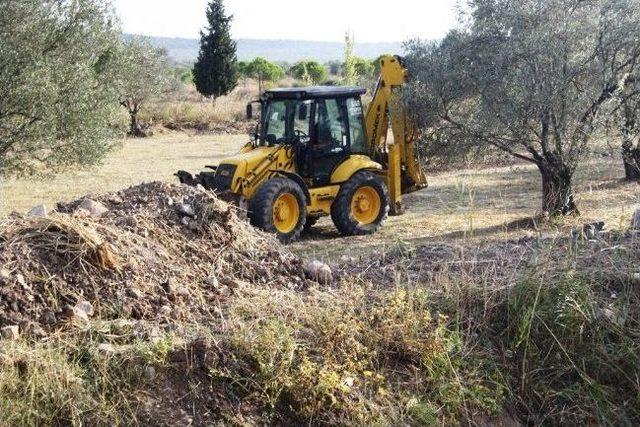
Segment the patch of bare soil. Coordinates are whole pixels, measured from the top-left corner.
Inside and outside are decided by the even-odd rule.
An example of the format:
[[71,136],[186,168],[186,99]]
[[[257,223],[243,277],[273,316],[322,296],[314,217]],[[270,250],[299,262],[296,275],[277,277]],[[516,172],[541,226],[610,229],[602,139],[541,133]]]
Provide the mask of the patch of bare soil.
[[105,319],[138,319],[194,322],[213,319],[221,304],[251,286],[299,289],[307,286],[300,260],[282,248],[270,237],[257,231],[238,218],[233,208],[206,191],[184,186],[151,183],[137,186],[115,193],[61,205],[56,212],[44,217],[14,216],[0,222],[0,326],[19,325],[23,331],[34,329],[43,334],[59,328],[70,319],[90,317]]
[[556,273],[570,271],[595,277],[606,275],[621,276],[640,274],[640,234],[599,232],[587,239],[578,232],[566,235],[527,237],[503,242],[477,244],[459,243],[425,244],[414,247],[398,247],[391,251],[360,260],[354,259],[334,268],[342,276],[356,276],[386,288],[397,283],[414,283],[423,286],[453,279],[465,283],[473,283],[480,287],[503,286],[529,276],[544,276],[550,278]]

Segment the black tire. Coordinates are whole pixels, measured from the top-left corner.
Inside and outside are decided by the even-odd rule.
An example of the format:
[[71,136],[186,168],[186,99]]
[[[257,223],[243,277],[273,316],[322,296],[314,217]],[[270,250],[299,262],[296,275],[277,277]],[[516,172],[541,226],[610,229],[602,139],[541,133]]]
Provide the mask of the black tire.
[[[382,226],[388,215],[389,209],[389,197],[388,190],[383,180],[378,176],[370,172],[357,172],[350,180],[343,184],[338,194],[331,207],[331,216],[334,223],[339,232],[344,236],[373,234]],[[357,191],[363,187],[372,187],[379,196],[380,206],[379,213],[372,222],[365,224],[361,223],[353,215],[351,206],[353,198]]]
[[317,223],[320,218],[321,217],[313,216],[307,216],[306,222],[302,233],[306,233],[310,231],[313,226]]
[[[249,217],[251,224],[269,233],[276,234],[279,240],[285,244],[290,243],[298,239],[305,225],[307,216],[306,209],[306,199],[303,191],[297,183],[289,179],[280,177],[276,177],[268,180],[260,187],[255,195],[249,202]],[[274,205],[279,198],[287,193],[293,195],[297,202],[299,211],[297,222],[292,230],[286,233],[279,231],[274,223]]]

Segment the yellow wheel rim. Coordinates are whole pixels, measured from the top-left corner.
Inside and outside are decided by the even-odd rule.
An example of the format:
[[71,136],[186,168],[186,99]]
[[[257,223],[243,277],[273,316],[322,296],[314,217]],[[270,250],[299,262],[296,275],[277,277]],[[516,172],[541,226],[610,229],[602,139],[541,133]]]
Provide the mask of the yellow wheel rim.
[[369,186],[362,186],[354,194],[351,203],[351,212],[355,220],[363,225],[367,225],[373,223],[378,219],[382,205],[380,196],[374,187]]
[[294,230],[299,221],[300,214],[300,210],[297,199],[292,193],[284,193],[277,198],[273,207],[273,223],[277,231],[284,234],[288,233]]

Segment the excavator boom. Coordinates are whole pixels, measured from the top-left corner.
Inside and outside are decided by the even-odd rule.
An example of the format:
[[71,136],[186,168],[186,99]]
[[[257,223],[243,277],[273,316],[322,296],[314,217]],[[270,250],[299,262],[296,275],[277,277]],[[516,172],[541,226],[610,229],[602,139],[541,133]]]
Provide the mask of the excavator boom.
[[[375,159],[385,167],[387,184],[389,190],[391,206],[389,211],[393,215],[398,215],[402,213],[402,195],[425,188],[427,184],[426,176],[420,164],[416,149],[413,128],[401,100],[401,91],[408,78],[408,71],[404,67],[400,58],[396,56],[386,55],[380,58],[380,76],[374,96],[366,115],[366,125],[369,145]],[[392,129],[393,141],[387,141],[389,125]]]

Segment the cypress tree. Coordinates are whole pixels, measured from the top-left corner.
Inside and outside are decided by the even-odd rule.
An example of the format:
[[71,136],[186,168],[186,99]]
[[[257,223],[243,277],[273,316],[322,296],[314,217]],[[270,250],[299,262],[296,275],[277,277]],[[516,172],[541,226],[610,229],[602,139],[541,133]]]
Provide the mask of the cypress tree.
[[208,23],[206,30],[201,32],[200,50],[198,58],[193,69],[194,82],[198,91],[203,95],[215,98],[227,94],[236,87],[238,79],[236,48],[236,42],[231,38],[230,25],[233,17],[225,15],[223,0],[211,0],[206,11]]

